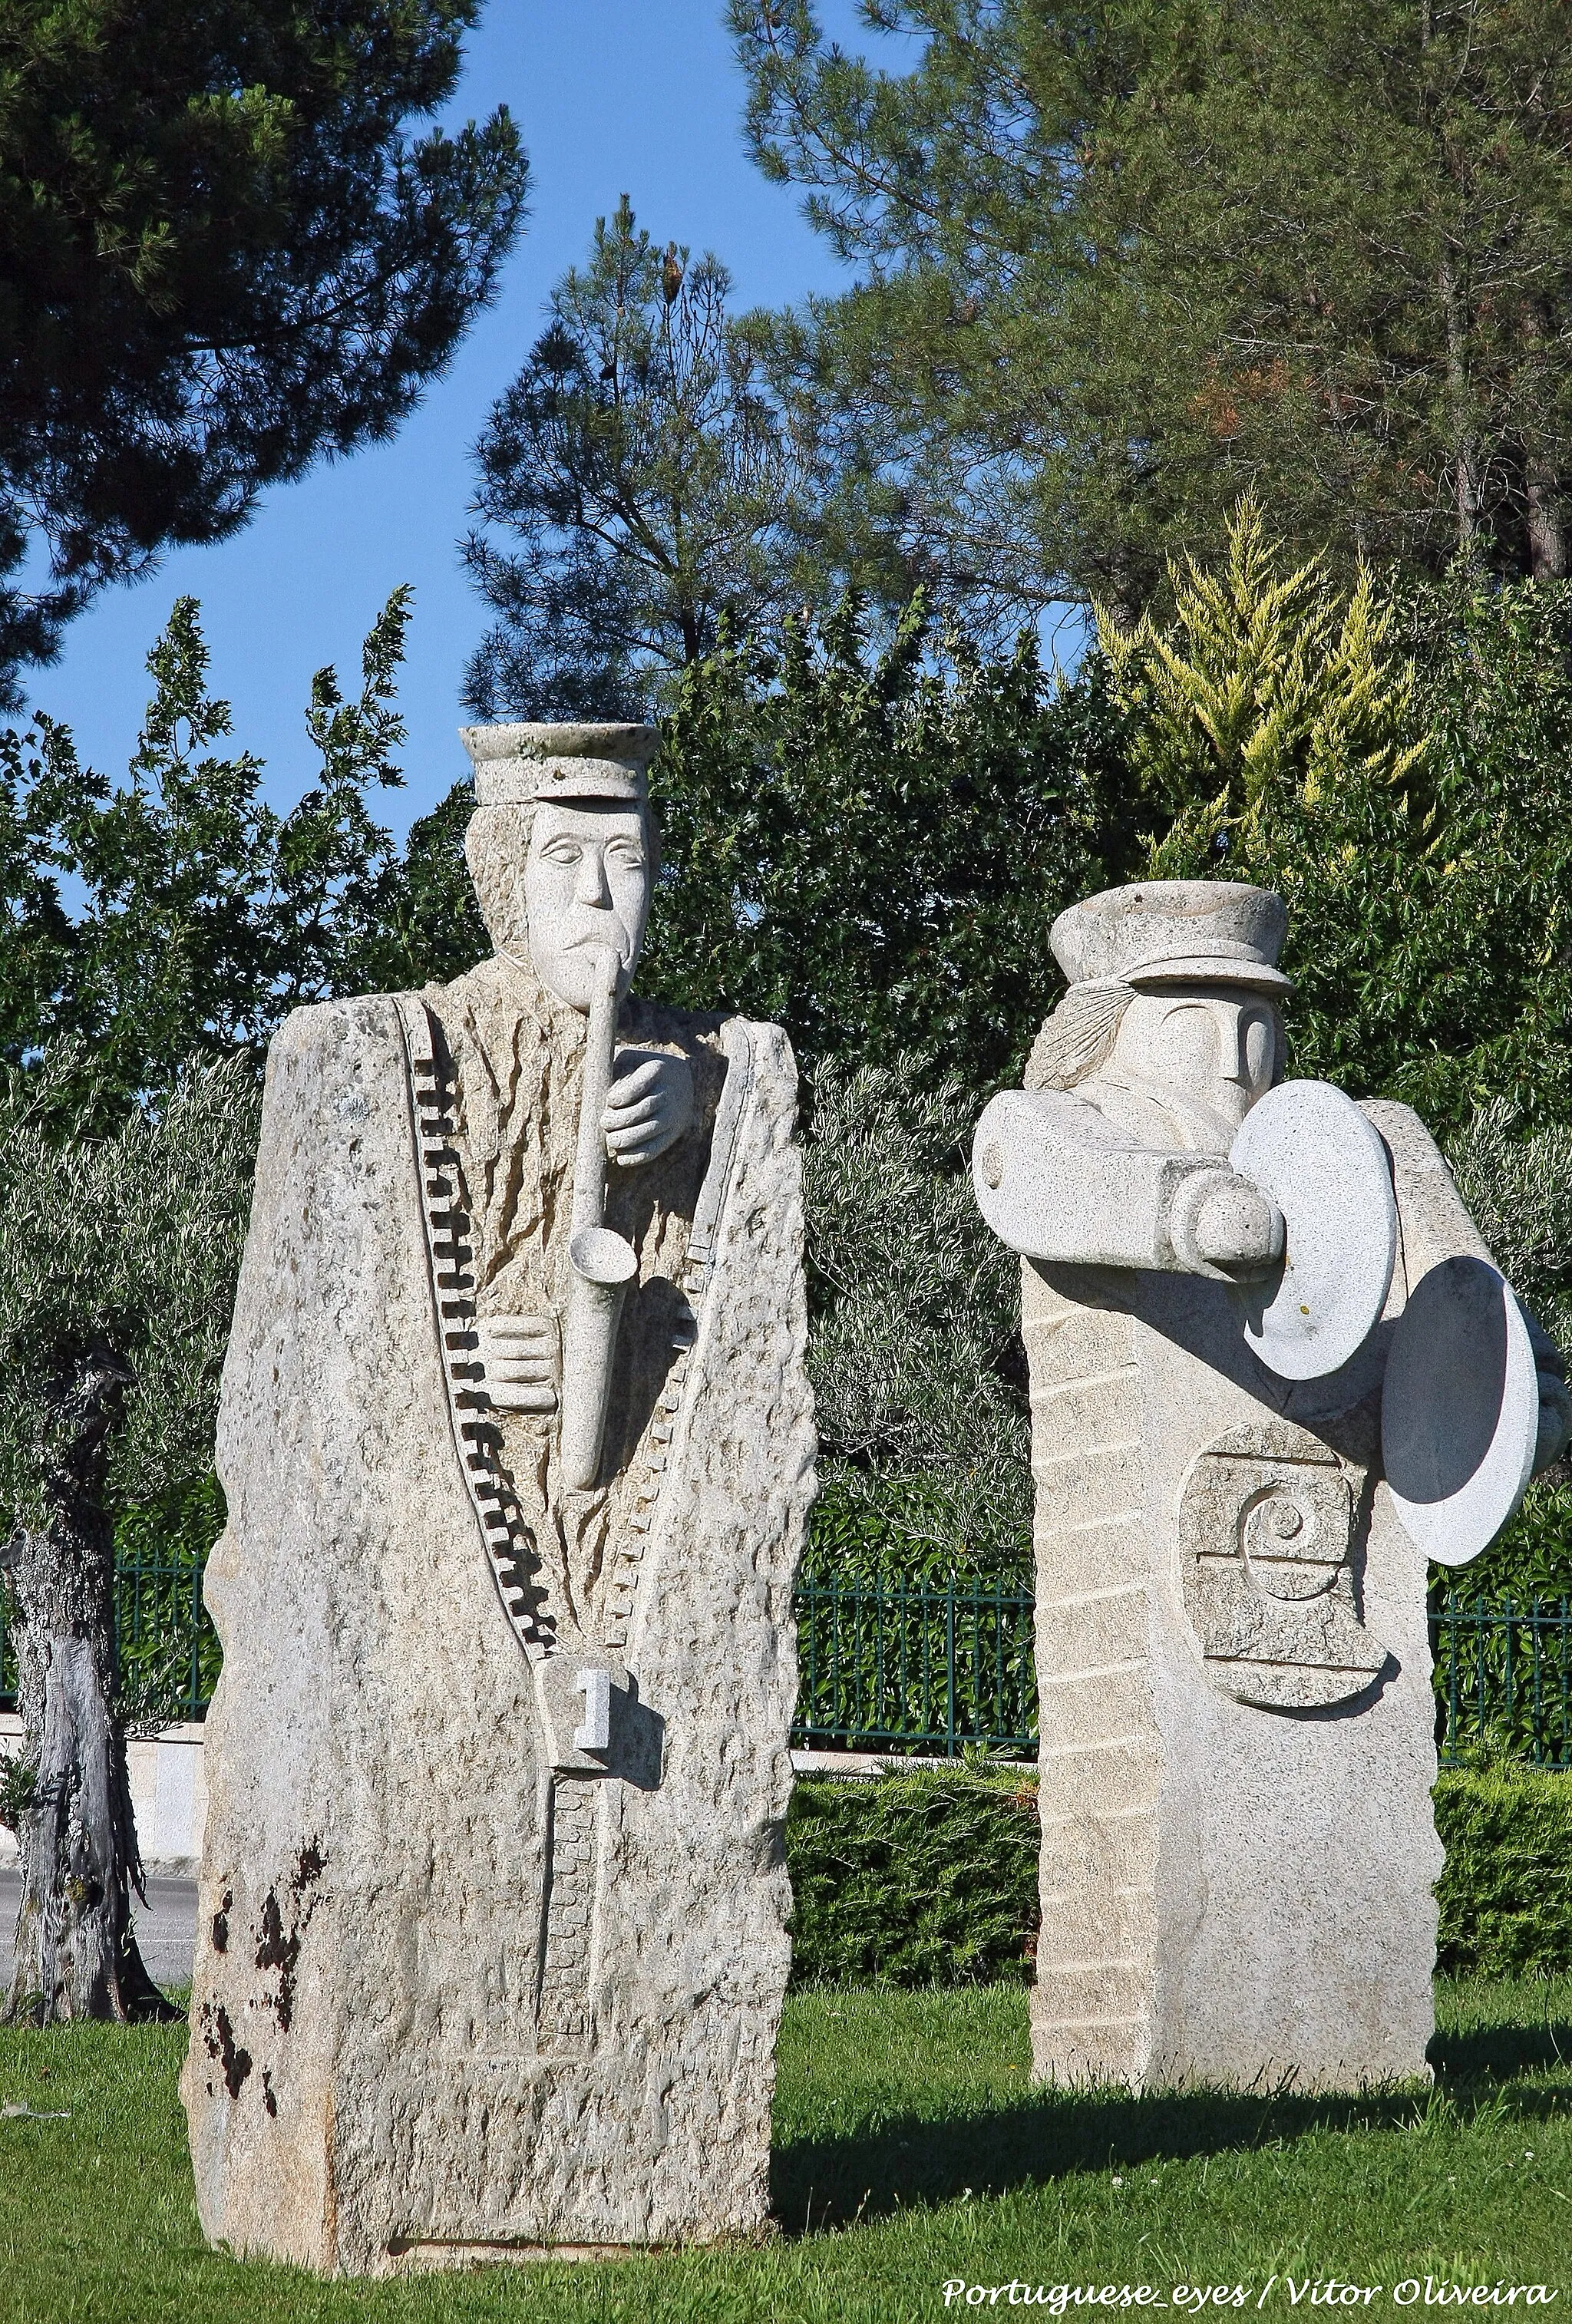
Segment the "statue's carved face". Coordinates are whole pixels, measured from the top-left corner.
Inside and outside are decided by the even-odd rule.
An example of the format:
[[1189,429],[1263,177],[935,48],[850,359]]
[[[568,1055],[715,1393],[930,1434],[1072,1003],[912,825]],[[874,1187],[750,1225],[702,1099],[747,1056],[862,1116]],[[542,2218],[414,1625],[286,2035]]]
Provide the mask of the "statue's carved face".
[[1273,1082],[1282,1035],[1279,1013],[1268,999],[1242,988],[1176,984],[1139,989],[1122,1018],[1109,1063],[1114,1069],[1208,1110],[1234,1130]]
[[587,1011],[595,986],[595,954],[610,949],[621,963],[620,984],[626,991],[642,945],[650,899],[651,867],[643,818],[637,808],[615,804],[542,802],[535,812],[522,878],[530,959],[542,984],[572,1007]]

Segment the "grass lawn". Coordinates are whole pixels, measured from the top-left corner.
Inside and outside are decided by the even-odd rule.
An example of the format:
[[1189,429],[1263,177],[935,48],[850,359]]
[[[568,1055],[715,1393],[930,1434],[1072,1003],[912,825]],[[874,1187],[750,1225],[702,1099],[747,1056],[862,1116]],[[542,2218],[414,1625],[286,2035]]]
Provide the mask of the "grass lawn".
[[[1293,2314],[1285,2279],[1327,2278],[1382,2291],[1354,2308],[1391,2321],[1395,2284],[1419,2279],[1416,2317],[1432,2318],[1422,2281],[1557,2286],[1552,2315],[1572,2310],[1572,1980],[1444,1987],[1436,2089],[1350,2101],[1199,2097],[1086,2101],[1030,2092],[1024,1994],[1005,1987],[918,1995],[829,1990],[791,1999],[781,2043],[775,2177],[781,2236],[766,2248],[682,2253],[592,2264],[528,2265],[378,2284],[323,2284],[288,2269],[234,2263],[200,2246],[175,2087],[184,2028],[0,2033],[0,2104],[64,2112],[66,2120],[0,2118],[0,2319],[94,2319],[94,2324],[237,2324],[347,2319],[761,2319],[761,2324],[855,2324],[944,2316],[946,2279],[990,2286],[1071,2283],[1150,2285],[1172,2314],[1176,2285],[1245,2286],[1250,2310]],[[1325,2324],[1327,2303],[1299,2301],[1307,2324]]]

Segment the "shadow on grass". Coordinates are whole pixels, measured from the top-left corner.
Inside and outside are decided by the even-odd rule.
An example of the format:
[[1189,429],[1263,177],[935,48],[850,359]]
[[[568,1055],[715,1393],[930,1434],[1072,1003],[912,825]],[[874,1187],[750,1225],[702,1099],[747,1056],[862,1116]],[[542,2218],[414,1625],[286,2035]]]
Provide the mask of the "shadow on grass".
[[[992,2197],[1067,2175],[1291,2142],[1320,2130],[1345,2132],[1418,2127],[1437,2108],[1466,2122],[1475,2114],[1509,2102],[1515,2115],[1536,2121],[1572,2114],[1572,2025],[1503,2025],[1438,2037],[1430,2052],[1438,2073],[1435,2089],[1403,2087],[1345,2096],[1297,2097],[1291,2091],[1251,2095],[1212,2091],[1170,2092],[1146,2096],[1046,2092],[944,2117],[889,2116],[842,2138],[803,2138],[774,2151],[772,2177],[775,2213],[788,2234],[802,2234],[972,2195]],[[1503,2091],[1511,2078],[1565,2067],[1564,2081]]]
[[1572,2023],[1544,2022],[1530,2024],[1502,2024],[1438,2034],[1430,2044],[1429,2054],[1438,2078],[1447,2085],[1482,2079],[1508,2080],[1521,2075],[1549,2072],[1560,2068],[1572,2077]]

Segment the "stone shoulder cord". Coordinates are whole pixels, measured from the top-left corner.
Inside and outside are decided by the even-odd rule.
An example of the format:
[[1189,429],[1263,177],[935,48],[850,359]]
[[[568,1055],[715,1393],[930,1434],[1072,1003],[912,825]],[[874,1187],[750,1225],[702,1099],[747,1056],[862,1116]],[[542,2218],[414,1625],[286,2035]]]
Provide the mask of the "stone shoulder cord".
[[[541,1582],[532,1538],[500,1463],[501,1433],[492,1418],[478,1360],[470,1222],[460,1204],[452,1069],[438,1054],[430,1011],[414,994],[398,998],[433,1301],[454,1441],[500,1600],[522,1647],[533,1663],[556,1650],[556,1626]],[[614,1650],[625,1645],[638,1575],[681,1408],[701,1305],[713,1273],[719,1227],[733,1170],[738,1130],[754,1081],[753,1044],[744,1023],[733,1019],[720,1033],[727,1067],[680,1285],[688,1305],[673,1333],[674,1360],[648,1434],[654,1448],[643,1455],[634,1476],[628,1533],[618,1551],[606,1591],[600,1644]]]

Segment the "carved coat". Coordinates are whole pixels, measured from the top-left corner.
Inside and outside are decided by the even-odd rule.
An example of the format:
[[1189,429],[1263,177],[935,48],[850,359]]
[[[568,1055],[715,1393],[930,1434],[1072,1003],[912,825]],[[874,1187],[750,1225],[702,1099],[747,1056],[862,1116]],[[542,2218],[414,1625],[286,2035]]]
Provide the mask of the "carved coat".
[[1270,1372],[1250,1350],[1229,1285],[1179,1270],[1163,1223],[1184,1174],[1219,1167],[1181,1111],[1096,1081],[1009,1102],[1033,1121],[1049,1247],[1061,1220],[1066,1257],[1023,1259],[1023,1333],[1031,1368],[1036,1488],[1037,1646],[1041,1717],[1042,1917],[1033,2016],[1037,2070],[1051,2080],[1342,2088],[1427,2073],[1439,1849],[1429,1798],[1437,1768],[1423,1557],[1397,1520],[1380,1471],[1380,1397],[1388,1342],[1410,1290],[1433,1264],[1455,1253],[1485,1254],[1432,1139],[1406,1106],[1365,1104],[1391,1158],[1401,1231],[1384,1319],[1357,1356],[1329,1378],[1294,1384]]
[[[553,1423],[490,1411],[475,1363],[474,1321],[559,1302],[585,1021],[501,961],[441,989],[297,1011],[273,1047],[253,1218],[223,1389],[217,1459],[229,1518],[207,1582],[226,1664],[207,1729],[210,1807],[185,2094],[203,2226],[211,2238],[334,2273],[380,2273],[554,2243],[589,2248],[756,2231],[765,2220],[773,2043],[789,1959],[782,1836],[795,1679],[790,1594],[812,1481],[791,1055],[778,1028],[628,1006],[620,1038],[687,1056],[698,1093],[695,1127],[643,1170],[608,1173],[608,1221],[634,1241],[641,1264],[624,1316],[601,1487],[564,1496],[554,1474]],[[586,1662],[614,1675],[609,1749],[576,1749],[574,1677]]]

